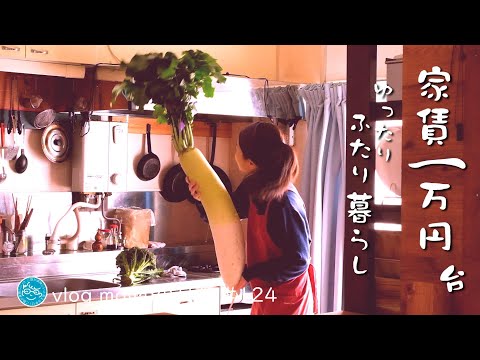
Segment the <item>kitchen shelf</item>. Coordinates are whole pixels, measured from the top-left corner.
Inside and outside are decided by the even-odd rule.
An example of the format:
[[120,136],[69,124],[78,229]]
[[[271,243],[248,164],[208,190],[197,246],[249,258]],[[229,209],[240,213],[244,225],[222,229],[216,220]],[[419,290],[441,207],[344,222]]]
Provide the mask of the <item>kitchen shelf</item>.
[[[43,129],[39,129],[33,126],[34,120],[38,113],[30,111],[20,111],[20,119],[26,128],[24,129],[39,130],[43,131]],[[56,116],[54,121],[58,122],[62,122],[69,121],[69,113],[63,112],[57,112]],[[6,127],[8,122],[9,116],[9,110],[0,110],[0,116],[4,121]],[[100,120],[100,117],[92,115],[91,120]],[[18,116],[18,112],[15,110],[15,116]]]

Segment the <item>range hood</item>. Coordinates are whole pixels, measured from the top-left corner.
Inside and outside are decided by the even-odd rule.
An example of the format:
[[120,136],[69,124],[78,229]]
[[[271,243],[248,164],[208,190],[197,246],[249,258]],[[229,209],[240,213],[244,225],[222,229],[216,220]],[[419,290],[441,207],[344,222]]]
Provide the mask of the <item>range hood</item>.
[[[195,100],[195,107],[196,111],[195,120],[200,121],[231,122],[252,122],[257,118],[267,117],[263,104],[259,104],[259,98],[255,99],[255,89],[265,89],[266,85],[270,87],[288,85],[292,85],[286,82],[270,81],[266,82],[266,79],[253,79],[245,77],[234,76],[226,74],[226,83],[214,83],[215,91],[213,98],[206,98],[200,90],[199,96]],[[150,103],[144,106],[144,110],[140,110],[130,102],[128,108],[120,109],[103,109],[94,111],[93,114],[103,116],[125,116],[153,118],[153,104]],[[123,81],[124,75],[112,77],[108,72],[102,74],[97,71],[97,79],[101,80],[116,81]]]

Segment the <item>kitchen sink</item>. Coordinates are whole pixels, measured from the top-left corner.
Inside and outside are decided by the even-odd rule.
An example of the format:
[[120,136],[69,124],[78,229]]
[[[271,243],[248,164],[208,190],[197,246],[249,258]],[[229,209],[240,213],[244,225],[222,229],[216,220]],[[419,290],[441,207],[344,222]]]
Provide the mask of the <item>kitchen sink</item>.
[[[55,279],[42,279],[46,284],[48,293],[58,293],[66,291],[84,291],[107,288],[116,287],[121,286],[110,282],[84,278],[57,278]],[[17,289],[19,282],[12,282],[0,283],[0,297],[17,297]]]

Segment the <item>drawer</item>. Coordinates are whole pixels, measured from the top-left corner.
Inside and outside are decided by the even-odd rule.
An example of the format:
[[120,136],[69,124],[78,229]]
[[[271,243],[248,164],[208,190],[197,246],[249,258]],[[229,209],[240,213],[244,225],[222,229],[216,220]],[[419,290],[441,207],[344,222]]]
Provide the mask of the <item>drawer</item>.
[[59,305],[47,305],[35,307],[25,307],[21,308],[4,310],[0,311],[0,315],[75,315],[75,304],[63,304]]
[[214,288],[198,289],[157,294],[153,296],[153,313],[158,314],[167,313],[165,314],[188,315],[220,315],[220,290],[219,286]]
[[120,298],[109,300],[105,300],[86,302],[80,302],[76,303],[76,315],[137,315],[150,314],[152,311],[152,296],[133,296],[128,298]]

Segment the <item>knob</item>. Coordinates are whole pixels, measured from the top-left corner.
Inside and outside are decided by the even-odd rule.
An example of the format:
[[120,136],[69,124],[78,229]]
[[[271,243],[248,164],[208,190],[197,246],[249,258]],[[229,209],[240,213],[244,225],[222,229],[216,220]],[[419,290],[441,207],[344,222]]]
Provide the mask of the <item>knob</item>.
[[121,180],[121,175],[116,173],[114,174],[112,174],[110,178],[112,183],[113,184],[118,185]]

